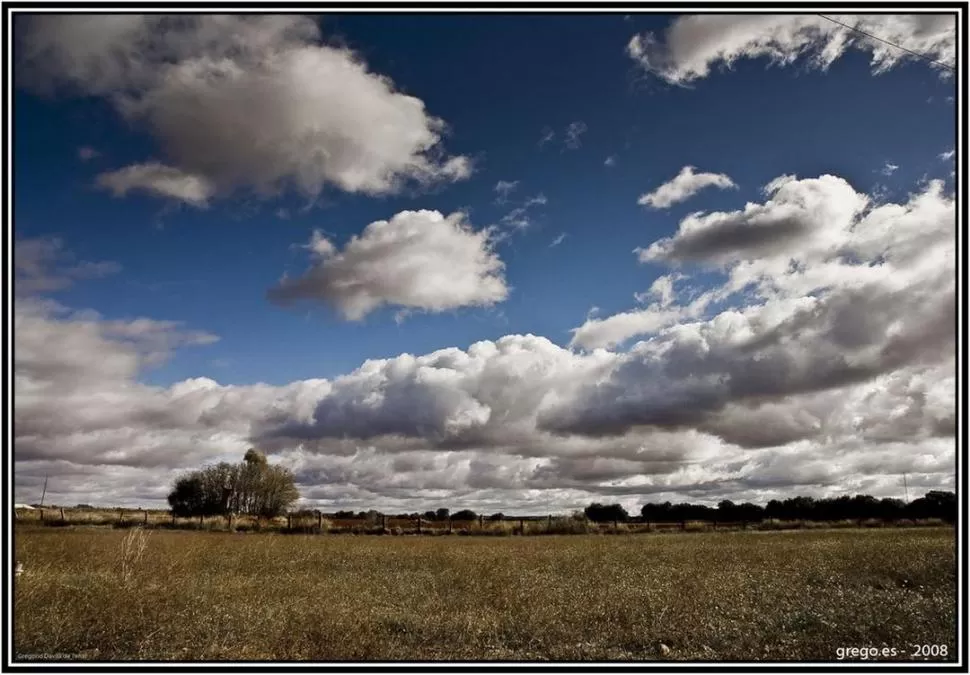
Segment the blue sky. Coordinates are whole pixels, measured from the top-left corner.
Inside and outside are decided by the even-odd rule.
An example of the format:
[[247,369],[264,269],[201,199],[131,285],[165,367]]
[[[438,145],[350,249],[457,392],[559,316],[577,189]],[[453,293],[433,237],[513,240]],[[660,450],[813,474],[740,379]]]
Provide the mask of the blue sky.
[[[152,382],[167,383],[205,374],[226,383],[284,383],[300,377],[331,377],[350,370],[366,358],[421,353],[513,333],[536,333],[563,345],[593,305],[609,313],[633,307],[633,293],[646,289],[662,269],[638,264],[631,251],[675,230],[678,217],[695,210],[727,210],[758,198],[761,186],[778,175],[836,173],[866,192],[881,182],[897,195],[908,192],[924,174],[940,169],[938,154],[954,144],[954,86],[920,63],[905,64],[886,75],[871,77],[865,53],[850,53],[825,73],[768,67],[755,59],[689,90],[657,84],[639,75],[622,48],[632,32],[663,29],[667,16],[605,17],[536,16],[514,20],[507,17],[340,16],[321,21],[324,32],[359,50],[373,70],[387,75],[450,124],[449,150],[483,157],[474,178],[430,194],[370,199],[325,192],[321,205],[301,213],[305,201],[292,195],[265,203],[223,202],[200,213],[139,195],[117,200],[92,186],[98,171],[160,152],[151,139],[130,129],[102,101],[46,100],[17,91],[16,204],[18,237],[58,234],[80,258],[117,260],[125,269],[119,276],[73,289],[64,301],[119,318],[143,314],[180,321],[219,334],[220,343],[182,353],[149,377]],[[493,204],[498,180],[521,181],[510,201],[542,193],[549,199],[532,228],[499,245],[513,292],[501,307],[412,316],[399,326],[388,308],[354,324],[341,321],[325,308],[282,310],[264,301],[264,291],[286,270],[297,274],[306,262],[290,245],[304,242],[313,228],[323,228],[341,242],[371,222],[405,209],[468,210],[476,227],[497,223],[512,207]],[[738,191],[702,193],[665,213],[646,213],[636,198],[689,164],[732,176]],[[575,120],[587,124],[580,149],[565,151],[558,142],[537,148],[544,127],[562,132]],[[78,147],[94,147],[101,156],[84,163],[77,158]],[[888,161],[901,166],[889,179],[878,172]],[[561,232],[568,236],[555,249],[548,246]],[[294,214],[286,221],[275,216],[280,207]]]
[[[757,41],[723,47],[736,55],[729,68],[715,59],[704,76],[692,76],[675,61],[637,61],[629,47],[633,35],[666,36],[669,55],[677,53],[676,16],[543,16],[338,15],[318,20],[323,43],[348,48],[399,91],[423,101],[425,113],[445,121],[441,152],[471,160],[470,176],[371,195],[325,183],[315,200],[290,189],[267,199],[244,188],[216,194],[202,207],[138,189],[117,197],[98,183],[100,175],[151,160],[170,161],[173,153],[148,119],[123,119],[112,93],[88,87],[80,76],[42,96],[30,80],[59,77],[57,60],[21,72],[15,94],[15,235],[20,240],[59,238],[77,261],[113,261],[120,272],[76,283],[50,296],[73,310],[94,309],[104,321],[143,318],[183,322],[184,328],[218,335],[218,341],[181,348],[139,370],[136,381],[163,389],[190,378],[209,377],[221,385],[286,384],[352,373],[366,359],[424,354],[510,335],[539,335],[566,350],[583,351],[571,338],[594,307],[599,318],[644,308],[634,297],[673,269],[690,274],[696,294],[723,281],[730,270],[695,261],[673,268],[668,260],[640,261],[633,251],[674,235],[690,213],[734,212],[767,200],[763,187],[781,175],[810,180],[830,173],[878,203],[905,203],[937,178],[952,200],[952,163],[939,156],[955,147],[956,79],[898,52],[881,73],[866,42],[851,43],[823,70],[813,60],[813,44],[833,40],[833,27],[807,34],[803,55],[785,64],[758,54]],[[462,210],[474,232],[493,227],[491,250],[504,264],[505,300],[437,311],[386,304],[357,320],[348,320],[332,303],[305,301],[285,307],[266,298],[283,274],[298,278],[311,264],[305,245],[317,229],[339,250],[370,223],[422,208],[448,215]],[[664,209],[637,204],[639,198],[673,179],[685,167],[729,177],[734,189],[708,187]],[[43,26],[26,30],[27,42],[49,40],[71,55],[68,34]],[[527,206],[528,227],[512,228],[502,218],[540,194],[546,202]],[[916,45],[938,58],[946,55],[946,29]],[[622,354],[650,334],[636,333],[610,347]],[[577,122],[585,126],[573,148],[564,144],[567,128]],[[497,203],[497,182],[518,181],[503,203]],[[713,319],[724,307],[715,301],[694,318]],[[873,24],[891,33],[898,26]]]

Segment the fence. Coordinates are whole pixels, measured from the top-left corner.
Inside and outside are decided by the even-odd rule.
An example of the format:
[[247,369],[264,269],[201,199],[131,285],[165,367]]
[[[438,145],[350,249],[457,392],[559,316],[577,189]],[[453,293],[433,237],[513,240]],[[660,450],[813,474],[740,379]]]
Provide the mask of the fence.
[[495,519],[479,516],[474,520],[434,519],[381,515],[366,517],[338,518],[320,512],[290,514],[273,518],[260,518],[235,514],[181,518],[167,511],[116,509],[78,509],[56,506],[15,511],[17,520],[25,523],[34,522],[51,527],[80,525],[226,531],[242,532],[251,531],[314,534],[355,534],[486,535],[599,534],[623,534],[661,532],[699,532],[753,530],[789,530],[826,528],[935,526],[945,524],[938,519],[885,521],[876,519],[838,521],[834,522],[799,521],[720,522],[712,521],[648,522],[636,517],[628,520],[597,523],[581,518],[548,515]]

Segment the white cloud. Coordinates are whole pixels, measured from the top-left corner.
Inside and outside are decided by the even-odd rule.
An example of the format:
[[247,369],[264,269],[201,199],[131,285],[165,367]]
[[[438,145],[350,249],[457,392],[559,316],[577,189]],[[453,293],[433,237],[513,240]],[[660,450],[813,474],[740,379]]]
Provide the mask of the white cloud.
[[583,121],[578,121],[570,124],[567,128],[564,134],[565,137],[564,142],[565,147],[572,150],[577,149],[582,145],[581,137],[587,130],[587,126]]
[[502,204],[506,202],[510,193],[519,185],[519,181],[509,181],[499,180],[494,187],[494,190],[497,194],[496,203]]
[[616,159],[615,155],[610,155],[612,156],[608,156],[604,162],[604,165],[608,167],[612,167],[616,165]]
[[880,171],[881,174],[885,176],[890,176],[898,170],[900,166],[887,162],[884,166]]
[[314,300],[331,304],[348,320],[359,320],[384,305],[438,312],[469,306],[487,306],[504,300],[509,292],[503,276],[504,265],[492,249],[489,230],[475,231],[467,224],[465,214],[458,212],[445,216],[438,211],[401,211],[389,220],[372,222],[340,250],[317,231],[308,246],[315,256],[315,262],[304,275],[293,279],[284,279],[268,293],[273,302],[287,304],[300,300]]
[[[562,412],[547,412],[540,425],[565,432],[618,433],[641,426],[685,426],[710,430],[710,416],[734,405],[759,405],[868,383],[901,371],[952,368],[955,348],[955,204],[940,181],[932,181],[902,204],[872,204],[841,178],[826,176],[816,179],[774,181],[775,197],[764,205],[748,204],[741,212],[688,215],[675,236],[654,243],[643,256],[654,261],[693,260],[722,271],[727,279],[685,306],[669,300],[666,280],[652,289],[661,300],[647,309],[589,321],[574,332],[574,343],[587,347],[609,345],[638,334],[655,334],[632,347],[606,381],[588,385],[581,399],[562,402]],[[733,297],[743,305],[720,309],[709,318],[698,320],[700,313]],[[949,419],[946,407],[935,412]]]
[[[690,218],[718,231],[718,236],[685,238],[683,224],[654,261],[674,261],[687,254],[721,282],[694,296],[687,274],[673,271],[653,281],[644,311],[597,319],[590,315],[576,351],[534,335],[512,335],[426,354],[371,360],[339,378],[299,380],[284,386],[227,386],[203,377],[155,388],[139,381],[145,369],[163,361],[175,349],[210,343],[215,336],[153,319],[112,320],[36,298],[19,298],[15,304],[15,499],[33,501],[47,473],[60,503],[161,504],[176,471],[224,459],[236,460],[255,443],[295,470],[308,503],[333,508],[416,510],[441,506],[491,511],[557,512],[609,498],[635,508],[644,500],[740,501],[837,491],[893,495],[899,473],[908,472],[912,491],[954,486],[956,303],[955,199],[933,180],[899,203],[873,204],[839,177],[774,180],[766,202],[725,214],[694,214]],[[419,241],[454,237],[461,251],[474,233],[443,232],[445,217],[417,213],[408,228],[389,220],[340,249],[318,234],[307,245],[320,266],[335,258],[375,264],[356,268],[385,273],[375,249],[397,250],[405,229]],[[648,335],[625,352],[594,348],[636,334]],[[786,221],[784,237],[745,231]]]
[[[316,22],[309,17],[260,15],[111,15],[31,16],[23,31],[21,80],[35,89],[53,91],[60,88],[108,99],[127,120],[150,131],[165,154],[164,165],[154,165],[154,178],[146,176],[145,162],[113,173],[117,193],[136,186],[199,204],[212,195],[246,189],[263,198],[292,188],[312,198],[328,185],[347,192],[374,195],[398,192],[408,181],[422,185],[466,179],[473,169],[467,157],[446,157],[441,148],[446,123],[428,114],[421,100],[399,92],[388,78],[369,71],[359,56],[349,49],[322,44]],[[192,189],[172,185],[172,176],[190,177],[196,185]],[[171,174],[159,188],[160,170]]]
[[549,127],[544,127],[541,132],[541,136],[537,144],[540,148],[555,139],[555,132]]
[[940,153],[939,158],[944,161],[948,161],[952,159],[955,155],[955,149],[949,149],[951,150]]
[[688,317],[688,313],[680,308],[666,309],[656,306],[647,309],[618,313],[605,318],[588,319],[582,326],[573,330],[571,345],[588,349],[605,348],[614,348],[632,337],[656,332],[661,329],[674,325]]
[[[500,223],[513,231],[523,232],[532,226],[533,222],[529,209],[534,206],[545,206],[548,202],[547,198],[543,193],[539,193],[534,196],[526,199],[518,207],[514,208],[506,214],[500,219]],[[498,235],[499,237],[504,238],[508,236],[508,230]]]
[[116,171],[104,173],[98,176],[98,184],[103,187],[112,191],[115,196],[123,196],[133,190],[143,190],[159,196],[172,198],[200,208],[205,207],[215,192],[215,186],[202,176],[187,174],[178,169],[155,162],[149,162],[141,164],[131,165]]
[[528,228],[532,225],[532,221],[527,212],[526,207],[518,207],[503,216],[501,219],[502,224],[517,230],[524,230]]
[[14,253],[15,287],[18,295],[53,292],[70,287],[77,280],[97,278],[118,273],[122,269],[119,264],[109,261],[94,262],[86,261],[75,262],[73,254],[66,250],[61,239],[54,237],[27,238],[15,240]]
[[[739,59],[763,57],[778,65],[789,65],[803,57],[814,67],[825,70],[850,48],[870,52],[873,73],[882,73],[902,62],[916,58],[906,51],[862,35],[816,15],[804,14],[783,15],[698,15],[678,17],[666,30],[662,39],[649,32],[633,36],[627,46],[627,54],[644,69],[672,84],[685,85],[709,75],[713,67],[719,64],[729,68]],[[955,20],[952,15],[917,14],[913,15],[837,15],[830,17],[862,31],[944,63],[954,64],[956,59]],[[950,71],[936,66],[942,76]]]
[[727,175],[707,172],[695,173],[695,166],[685,166],[674,178],[660,186],[651,192],[641,195],[638,201],[638,205],[646,205],[657,209],[668,208],[677,203],[683,202],[707,187],[716,187],[720,189],[737,188],[735,184]]
[[564,232],[558,235],[550,244],[550,247],[555,247],[562,243],[568,234]]
[[773,180],[765,189],[772,198],[764,204],[748,203],[743,210],[731,212],[693,213],[682,220],[675,236],[659,240],[646,249],[637,249],[641,262],[708,260],[725,261],[764,256],[772,252],[785,256],[795,242],[824,250],[838,248],[838,234],[844,232],[868,203],[867,197],[858,193],[843,179],[828,174],[815,179],[798,180],[790,176]]

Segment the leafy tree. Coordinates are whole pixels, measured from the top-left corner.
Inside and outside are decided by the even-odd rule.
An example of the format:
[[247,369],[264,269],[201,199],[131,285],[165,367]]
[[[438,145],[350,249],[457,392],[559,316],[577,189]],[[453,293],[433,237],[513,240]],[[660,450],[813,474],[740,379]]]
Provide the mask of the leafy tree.
[[470,510],[466,509],[457,512],[451,516],[452,520],[459,521],[471,521],[477,519],[477,514]]
[[267,517],[278,516],[299,499],[293,474],[285,467],[270,465],[262,454],[254,450],[248,450],[241,464],[222,463],[191,472],[178,478],[167,500],[176,516],[221,515],[237,513]]
[[438,508],[435,513],[435,519],[442,521],[446,521],[449,517],[450,512],[448,508]]
[[593,503],[585,508],[584,512],[586,516],[590,521],[597,522],[609,522],[616,521],[625,522],[629,517],[625,509],[619,504],[604,505],[597,503]]

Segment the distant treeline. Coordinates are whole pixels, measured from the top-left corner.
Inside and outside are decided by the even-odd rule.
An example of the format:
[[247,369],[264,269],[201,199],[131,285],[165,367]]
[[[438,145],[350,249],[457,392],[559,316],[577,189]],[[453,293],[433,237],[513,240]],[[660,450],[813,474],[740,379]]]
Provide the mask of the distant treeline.
[[[677,523],[698,522],[719,523],[757,523],[766,520],[832,522],[851,520],[881,520],[885,521],[938,519],[948,523],[956,523],[958,507],[956,493],[947,491],[932,491],[908,503],[900,499],[888,498],[878,499],[869,495],[842,496],[818,499],[802,496],[770,501],[764,506],[747,502],[738,504],[726,499],[714,507],[700,504],[663,502],[643,504],[638,515],[631,515],[622,505],[593,503],[572,515],[572,519],[586,520],[596,523]],[[374,510],[356,512],[347,510],[326,514],[328,518],[343,520],[364,520],[377,523],[384,517],[441,522],[466,521],[495,522],[524,519],[499,513],[485,515],[466,509],[452,513],[448,508],[439,508],[433,511],[387,514]],[[288,512],[301,517],[322,515],[320,509],[302,509]],[[91,510],[95,508],[87,504],[77,504],[75,510]],[[202,515],[225,514],[222,510],[216,509]],[[523,520],[535,520],[537,515]],[[179,516],[187,515],[176,511]]]
[[[953,524],[957,518],[958,503],[955,492],[931,491],[924,496],[909,502],[900,499],[888,498],[878,499],[869,495],[842,496],[818,499],[810,497],[798,496],[782,500],[771,500],[764,506],[748,502],[737,504],[729,500],[721,501],[717,507],[687,503],[647,503],[641,508],[639,521],[664,523],[692,521],[723,522],[759,522],[767,519],[778,520],[834,521],[864,519],[896,520],[937,518]],[[585,508],[585,516],[593,522],[626,522],[631,520],[630,514],[619,504],[601,504],[595,503]]]
[[[867,519],[896,520],[905,519],[918,520],[934,518],[950,523],[956,522],[958,505],[955,492],[931,491],[924,496],[909,502],[900,499],[888,498],[879,499],[869,495],[842,496],[818,499],[810,497],[798,496],[782,500],[772,500],[763,506],[749,502],[741,503],[723,500],[715,507],[700,504],[663,502],[643,504],[638,515],[632,515],[620,504],[590,504],[578,516],[593,522],[622,522],[677,523],[692,521],[736,523],[744,522],[751,523],[767,520],[818,521],[818,522]],[[452,513],[446,507],[432,511],[395,514],[396,517],[433,521],[469,521],[479,519],[497,521],[512,519],[501,513],[485,515],[466,509]],[[331,514],[336,519],[374,519],[386,514],[374,510],[357,512],[346,510]]]

